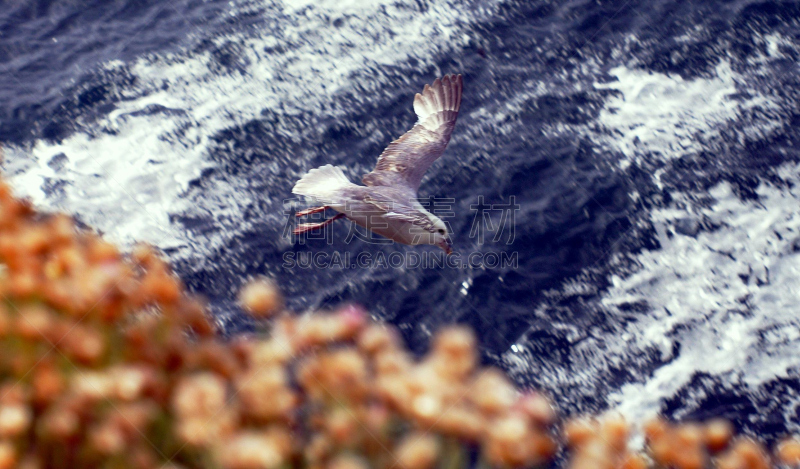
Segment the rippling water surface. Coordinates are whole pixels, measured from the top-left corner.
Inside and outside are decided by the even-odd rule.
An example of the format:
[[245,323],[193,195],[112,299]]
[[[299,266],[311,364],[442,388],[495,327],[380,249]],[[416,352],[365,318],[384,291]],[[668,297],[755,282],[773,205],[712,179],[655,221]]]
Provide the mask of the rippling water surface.
[[[0,135],[5,155],[4,168],[18,192],[46,209],[67,211],[122,245],[145,240],[162,248],[190,288],[208,297],[220,323],[232,334],[250,327],[234,307],[234,293],[251,274],[276,276],[295,311],[354,301],[369,305],[374,315],[398,325],[415,350],[424,351],[431,333],[444,323],[468,323],[477,329],[486,361],[507,369],[522,386],[548,389],[564,414],[615,409],[637,419],[661,413],[680,418],[726,416],[744,431],[778,439],[786,431],[799,431],[800,215],[800,82],[800,6],[797,2],[551,1],[195,1],[155,2],[126,0],[106,2],[10,2],[0,13]],[[412,97],[423,85],[446,73],[463,73],[465,85],[461,114],[450,145],[423,182],[419,195],[451,199],[449,220],[458,252],[516,256],[517,266],[321,268],[285,268],[286,253],[433,253],[433,248],[346,242],[349,224],[336,222],[330,246],[323,240],[296,241],[285,235],[293,183],[307,170],[326,163],[342,165],[353,181],[370,170],[383,147],[413,125]],[[501,240],[471,238],[479,206],[496,207],[512,199],[519,207]]]

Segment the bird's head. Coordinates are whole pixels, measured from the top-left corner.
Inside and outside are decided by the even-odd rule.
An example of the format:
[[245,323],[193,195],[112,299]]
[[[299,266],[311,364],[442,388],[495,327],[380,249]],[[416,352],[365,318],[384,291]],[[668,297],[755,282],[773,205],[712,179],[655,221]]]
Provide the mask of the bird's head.
[[418,216],[410,226],[410,234],[414,240],[406,243],[411,244],[427,244],[437,246],[444,250],[448,255],[452,253],[452,244],[447,226],[440,218],[424,210],[419,210],[420,216]]
[[433,224],[432,229],[433,229],[432,244],[437,246],[444,250],[447,255],[452,254],[452,242],[445,224],[439,219],[437,217]]

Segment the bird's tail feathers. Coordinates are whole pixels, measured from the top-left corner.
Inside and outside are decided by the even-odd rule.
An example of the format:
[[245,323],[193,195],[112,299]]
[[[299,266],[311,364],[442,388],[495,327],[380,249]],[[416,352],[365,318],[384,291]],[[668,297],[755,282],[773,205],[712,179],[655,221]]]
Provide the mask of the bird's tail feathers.
[[302,177],[295,185],[291,191],[295,194],[302,195],[315,198],[327,205],[339,205],[344,198],[342,190],[355,185],[347,178],[341,169],[329,164],[311,170]]

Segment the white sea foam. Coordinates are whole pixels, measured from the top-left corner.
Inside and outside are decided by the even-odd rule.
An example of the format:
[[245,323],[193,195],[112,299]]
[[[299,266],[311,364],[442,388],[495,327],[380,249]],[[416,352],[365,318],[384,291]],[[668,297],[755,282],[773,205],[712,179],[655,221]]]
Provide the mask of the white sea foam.
[[[793,365],[800,338],[797,328],[800,298],[795,287],[800,269],[794,248],[800,236],[799,191],[762,182],[757,190],[759,201],[742,201],[725,182],[708,191],[714,202],[709,208],[698,207],[693,201],[697,194],[672,193],[673,203],[667,208],[657,209],[648,214],[658,233],[661,249],[641,253],[635,257],[636,273],[611,276],[612,287],[603,294],[602,305],[610,314],[631,316],[618,309],[623,304],[648,304],[650,310],[625,327],[625,343],[610,347],[609,353],[626,355],[651,348],[660,349],[666,364],[608,397],[611,404],[634,421],[653,416],[665,398],[670,398],[699,371],[754,387],[766,381],[784,376]],[[618,81],[596,87],[620,91],[618,96],[608,101],[598,120],[612,135],[601,140],[609,148],[622,152],[621,168],[655,158],[665,162],[713,148],[709,144],[734,122],[741,139],[757,140],[769,135],[782,125],[780,103],[747,87],[748,78],[735,72],[724,59],[716,68],[716,77],[685,80],[679,77],[622,68],[612,70]],[[715,229],[701,231],[694,236],[682,234],[675,227],[688,219],[703,220]],[[796,185],[800,180],[800,172],[795,165],[781,168],[783,178]],[[760,111],[758,121],[747,120],[745,113],[756,108]],[[659,175],[670,170],[666,165],[653,179],[660,186]]]
[[[738,95],[747,88],[744,77],[733,71],[728,61],[723,60],[716,66],[714,77],[687,79],[674,75],[668,75],[650,71],[617,67],[608,72],[618,80],[594,86],[598,89],[610,89],[620,92],[608,100],[598,118],[598,123],[610,132],[604,135],[592,134],[593,138],[613,152],[621,153],[620,167],[625,170],[631,163],[641,163],[643,158],[655,158],[669,160],[704,149],[707,141],[717,137],[727,122],[738,120],[743,112],[757,107],[763,109],[774,109],[778,106],[771,98],[757,94],[746,96]],[[759,128],[764,129],[775,126],[780,122],[776,119],[768,122],[759,122]]]
[[[794,185],[789,188],[764,182],[757,189],[759,200],[742,201],[725,182],[702,194],[671,192],[671,206],[650,211],[640,223],[654,225],[662,248],[640,253],[630,258],[635,266],[631,274],[628,261],[624,274],[610,274],[611,287],[600,293],[599,307],[613,333],[577,330],[574,324],[551,324],[571,345],[563,364],[542,363],[534,354],[535,345],[525,338],[501,358],[516,375],[529,376],[534,368],[555,388],[562,385],[604,389],[595,382],[599,373],[625,368],[634,378],[610,396],[595,396],[599,403],[607,402],[634,422],[651,417],[700,371],[754,389],[762,383],[796,372],[796,352],[800,346],[800,295],[796,286],[800,273],[800,254],[794,251],[800,244],[800,168],[794,165],[781,167],[781,177]],[[596,122],[582,131],[611,155],[617,155],[621,171],[632,165],[661,168],[652,175],[655,183],[664,190],[659,177],[671,170],[671,162],[683,157],[697,157],[702,151],[713,152],[716,139],[762,140],[785,124],[783,107],[790,106],[748,85],[770,75],[765,63],[780,56],[779,45],[788,47],[785,40],[771,36],[763,38],[769,54],[748,64],[755,68],[743,75],[733,70],[728,61],[722,60],[711,77],[689,79],[621,66],[609,71],[618,80],[594,86],[598,89],[611,89],[619,92],[608,99]],[[553,293],[556,297],[585,297],[594,285],[578,278]],[[691,230],[683,228],[690,219],[716,228]],[[540,305],[534,316],[547,318],[548,308]],[[710,195],[712,202],[705,206],[695,202]],[[654,350],[661,354],[656,363],[647,355]],[[790,429],[800,428],[793,420],[787,420]],[[654,371],[636,375],[639,368]]]
[[[796,352],[800,346],[800,290],[796,287],[800,273],[800,254],[796,251],[800,238],[800,185],[800,166],[792,165],[781,168],[781,176],[795,186],[787,189],[763,182],[758,188],[759,201],[741,201],[725,182],[709,191],[716,201],[710,208],[699,209],[697,214],[720,228],[701,232],[695,237],[679,234],[673,226],[687,214],[682,210],[662,209],[652,212],[652,218],[664,233],[661,250],[645,252],[635,258],[641,269],[628,277],[612,276],[613,285],[603,298],[603,304],[611,314],[620,314],[618,307],[624,303],[646,302],[652,309],[631,324],[629,350],[657,346],[669,360],[644,381],[626,385],[609,399],[622,413],[638,421],[655,413],[662,399],[671,397],[698,372],[728,377],[753,388],[767,380],[783,377],[796,365]],[[673,345],[678,345],[679,352],[672,358]]]
[[[424,13],[411,6],[414,2],[352,0],[345,2],[291,2],[267,8],[263,15],[292,13],[294,19],[281,22],[280,37],[270,30],[255,36],[243,33],[213,38],[216,43],[235,42],[245,71],[220,72],[209,52],[196,54],[180,53],[143,57],[131,64],[107,63],[109,70],[126,67],[137,83],[130,89],[120,90],[124,98],[113,112],[85,132],[76,133],[58,144],[36,141],[30,150],[15,148],[7,149],[12,184],[20,195],[31,197],[38,206],[72,212],[116,242],[127,244],[140,240],[160,246],[206,250],[209,245],[190,247],[189,234],[169,224],[169,214],[193,210],[182,198],[188,184],[209,164],[207,158],[211,135],[258,117],[263,109],[317,110],[321,103],[329,102],[338,90],[352,85],[349,78],[355,72],[380,64],[404,63],[411,55],[427,65],[439,54],[462,43],[461,27],[469,21],[471,13],[458,2],[431,5]],[[248,194],[235,187],[215,187],[223,216],[238,217],[237,208]],[[42,184],[47,177],[66,181],[62,195],[47,196]],[[262,3],[242,3],[232,8],[231,15],[261,11]],[[67,157],[63,167],[55,171],[47,163],[61,152]],[[140,112],[148,107],[161,106],[164,112]],[[282,46],[283,52],[268,53],[264,49]],[[341,17],[345,24],[339,28],[330,23]]]
[[[560,363],[546,363],[537,358],[535,339],[523,338],[500,358],[515,375],[528,378],[535,369],[548,386],[593,389],[605,389],[596,382],[598,374],[625,368],[632,378],[612,394],[593,396],[599,405],[604,402],[633,422],[642,422],[656,415],[665,402],[690,383],[695,373],[702,373],[756,393],[764,382],[797,375],[797,351],[800,347],[800,291],[797,287],[800,266],[800,165],[790,163],[780,168],[779,174],[789,187],[763,182],[757,187],[758,200],[741,200],[726,181],[717,185],[708,192],[715,202],[704,208],[685,209],[692,204],[685,194],[675,193],[673,205],[649,213],[659,235],[660,249],[645,251],[633,257],[636,267],[632,273],[610,275],[611,286],[601,293],[600,305],[608,332],[579,330],[579,326],[554,322],[551,326],[571,344]],[[692,235],[682,228],[688,216],[715,227]],[[785,422],[789,431],[800,431],[789,402]],[[532,316],[546,318],[549,310],[540,308]],[[564,289],[562,296],[585,294]],[[639,305],[633,312],[629,305]],[[687,409],[695,403],[686,401]]]

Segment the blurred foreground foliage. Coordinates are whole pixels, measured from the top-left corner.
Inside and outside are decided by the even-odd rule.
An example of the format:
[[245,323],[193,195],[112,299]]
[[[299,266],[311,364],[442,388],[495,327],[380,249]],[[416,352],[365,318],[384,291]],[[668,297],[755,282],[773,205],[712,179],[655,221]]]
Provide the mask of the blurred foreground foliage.
[[628,450],[629,426],[616,415],[559,422],[548,400],[540,392],[519,392],[499,368],[479,368],[475,338],[470,330],[454,327],[438,332],[426,357],[415,361],[392,327],[372,322],[365,311],[352,305],[327,313],[292,315],[283,311],[280,293],[267,279],[253,280],[239,293],[242,306],[262,325],[258,334],[222,342],[200,299],[192,297],[150,247],[138,246],[127,256],[95,234],[77,228],[68,216],[38,214],[28,203],[14,198],[7,184],[0,185],[0,468],[319,468],[342,469],[377,468],[546,467],[557,454],[572,468],[765,468],[800,462],[800,442],[788,438],[771,455],[755,440],[734,437],[731,425],[722,420],[674,425],[658,419],[644,425],[647,446],[640,454]]

